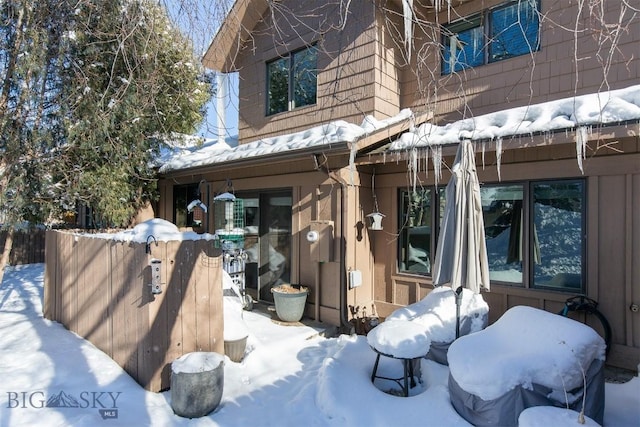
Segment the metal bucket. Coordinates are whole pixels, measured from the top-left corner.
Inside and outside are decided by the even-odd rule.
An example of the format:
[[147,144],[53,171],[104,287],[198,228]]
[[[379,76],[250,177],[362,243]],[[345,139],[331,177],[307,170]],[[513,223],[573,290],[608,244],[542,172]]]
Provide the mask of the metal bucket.
[[172,369],[170,382],[171,406],[175,414],[187,418],[196,418],[205,416],[215,410],[220,403],[223,391],[224,379],[224,358],[222,358],[219,364],[214,368],[210,370],[204,370],[200,372],[176,372]]

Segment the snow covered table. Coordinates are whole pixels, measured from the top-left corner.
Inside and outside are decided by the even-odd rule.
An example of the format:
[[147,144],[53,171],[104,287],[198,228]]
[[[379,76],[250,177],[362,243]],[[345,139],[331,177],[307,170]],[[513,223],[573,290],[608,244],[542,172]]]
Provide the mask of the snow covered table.
[[449,388],[452,405],[461,416],[476,426],[517,426],[520,413],[527,408],[535,406],[555,406],[580,411],[584,405],[585,414],[602,425],[604,412],[604,378],[605,342],[591,327],[574,320],[539,309],[523,306],[517,306],[510,309],[496,322],[482,331],[462,337],[454,342],[449,348],[448,357],[450,371]]
[[[386,318],[386,322],[393,320],[406,320],[420,325],[430,338],[431,344],[426,357],[443,365],[447,365],[447,352],[450,345],[456,338],[456,294],[449,286],[438,286],[420,301],[398,309]],[[460,336],[465,335],[482,330],[487,326],[489,307],[480,294],[476,294],[465,288],[462,293],[462,300],[460,310]]]
[[[409,379],[411,382],[411,387],[415,387],[414,372],[413,368],[415,360],[423,357],[428,353],[430,345],[430,340],[423,327],[410,321],[400,320],[387,321],[379,325],[370,331],[367,336],[367,342],[377,354],[371,377],[372,384],[378,378],[394,381],[399,384],[406,398],[409,394]],[[401,360],[403,364],[403,377],[393,378],[377,375],[380,356],[384,356]]]

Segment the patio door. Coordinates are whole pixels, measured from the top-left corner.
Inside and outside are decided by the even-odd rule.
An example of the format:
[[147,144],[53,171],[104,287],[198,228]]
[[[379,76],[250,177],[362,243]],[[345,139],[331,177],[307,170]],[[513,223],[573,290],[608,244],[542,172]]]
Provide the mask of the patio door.
[[291,265],[292,194],[290,190],[278,190],[276,191],[264,191],[252,193],[240,193],[236,195],[244,200],[246,236],[245,237],[245,247],[248,257],[246,268],[246,290],[254,299],[262,301],[273,302],[271,287],[290,282]]

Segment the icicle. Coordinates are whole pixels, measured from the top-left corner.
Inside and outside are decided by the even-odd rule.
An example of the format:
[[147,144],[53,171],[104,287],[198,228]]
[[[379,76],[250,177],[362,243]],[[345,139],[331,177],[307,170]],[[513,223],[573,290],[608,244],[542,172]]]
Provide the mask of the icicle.
[[580,170],[582,174],[584,174],[583,167],[583,159],[585,159],[586,146],[588,138],[588,130],[586,126],[581,126],[576,129],[576,152],[578,165]]
[[486,143],[482,143],[482,170],[486,169],[485,168],[485,149]]
[[496,141],[496,152],[497,166],[498,178],[501,183],[501,166],[502,146],[502,137],[498,137]]
[[416,148],[412,148],[409,153],[408,166],[409,171],[410,175],[410,182],[412,186],[414,192],[416,191],[417,177],[417,160],[418,162],[417,150]]
[[[436,13],[439,13],[444,9],[442,8],[443,4],[443,0],[433,0],[433,5],[435,9]],[[451,14],[450,16],[452,4],[452,0],[446,0],[447,8],[447,22],[451,21]]]
[[407,55],[407,61],[409,62],[411,58],[412,42],[412,38],[413,30],[412,32],[413,14],[413,0],[402,0],[403,9],[404,27],[405,47]]
[[350,148],[349,166],[350,174],[350,180],[352,187],[354,184],[354,179],[355,159],[357,151],[357,142],[352,142]]
[[433,153],[432,157],[432,161],[434,168],[434,175],[436,189],[441,176],[442,164],[442,145],[437,145],[432,147],[432,151]]
[[428,178],[428,167],[429,151],[430,150],[426,149],[424,151],[424,156],[425,174],[426,178]]

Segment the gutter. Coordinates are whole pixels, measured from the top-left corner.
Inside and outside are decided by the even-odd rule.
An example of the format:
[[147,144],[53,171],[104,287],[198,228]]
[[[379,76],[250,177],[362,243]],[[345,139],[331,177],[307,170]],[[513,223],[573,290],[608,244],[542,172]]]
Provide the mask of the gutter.
[[[181,175],[185,174],[190,175],[201,173],[208,173],[215,169],[217,171],[228,169],[248,168],[254,166],[277,163],[284,163],[291,160],[302,159],[311,154],[314,158],[314,163],[318,146],[314,146],[298,150],[275,152],[258,156],[246,157],[242,157],[230,160],[205,164],[186,168],[176,168],[159,172],[160,176],[175,175],[173,174]],[[323,147],[328,149],[332,155],[345,155],[349,153],[348,146],[349,142],[337,142]]]
[[313,155],[315,166],[318,171],[317,152],[320,150],[333,156],[350,155],[354,149],[358,152],[369,149],[384,141],[407,131],[413,126],[422,124],[432,117],[432,113],[417,113],[413,120],[404,119],[388,126],[375,130],[368,134],[364,134],[351,141],[342,141],[310,146],[299,149],[270,152],[266,154],[242,157],[184,168],[175,168],[159,172],[163,176],[182,173],[195,174],[199,172],[210,172],[213,167],[219,170],[254,166],[305,158],[309,154]]
[[[581,128],[590,128],[590,134],[589,140],[595,140],[603,137],[608,138],[631,137],[640,135],[640,129],[630,129],[630,126],[640,126],[640,118],[606,123],[582,123],[572,126],[553,129],[542,131],[537,131],[526,133],[518,133],[506,135],[500,137],[504,141],[509,141],[526,139],[533,140],[543,138],[544,142],[535,144],[519,144],[518,148],[551,145],[555,144],[546,142],[550,137],[563,133],[567,135],[572,134]],[[458,146],[459,141],[453,141],[432,145],[426,144],[414,147],[409,147],[391,150],[385,149],[386,154],[392,154],[406,151],[411,148],[421,149],[430,148],[434,146],[449,147]],[[460,137],[459,140],[468,139],[475,144],[479,144],[494,143],[499,137],[486,138],[466,138]],[[561,143],[573,143],[574,141],[568,135],[567,141]],[[597,138],[592,138],[592,135],[597,134]],[[382,152],[376,154],[382,154]]]

